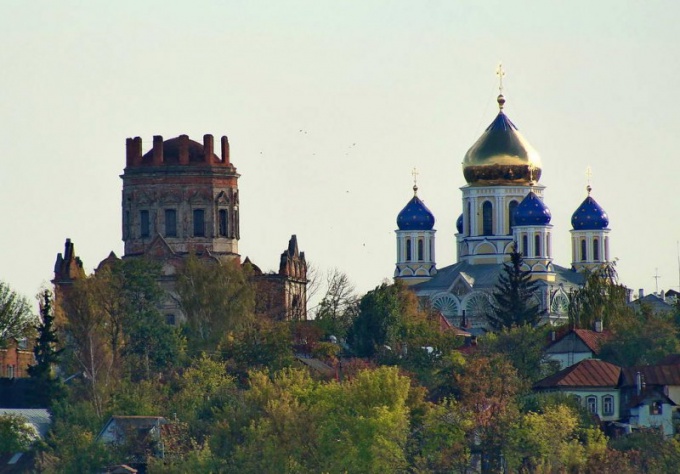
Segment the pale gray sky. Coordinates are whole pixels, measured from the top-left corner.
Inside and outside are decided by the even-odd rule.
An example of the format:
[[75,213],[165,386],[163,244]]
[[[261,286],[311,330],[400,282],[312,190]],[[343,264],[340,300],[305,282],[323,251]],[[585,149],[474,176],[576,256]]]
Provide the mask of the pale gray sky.
[[660,290],[678,286],[677,242],[680,238],[677,149],[680,114],[676,98],[680,73],[678,46],[679,2],[671,1],[376,1],[196,1],[173,4],[163,1],[72,2],[63,1],[5,1],[0,9],[0,193],[3,231],[0,235],[0,278],[29,297],[51,278],[55,257],[70,236],[89,272],[112,250],[121,255],[120,196],[126,137],[141,136],[147,150],[155,133],[170,138],[183,133],[200,142],[204,133],[230,136],[232,159],[241,174],[241,252],[266,270],[274,269],[291,233],[296,233],[307,257],[322,269],[336,267],[346,272],[363,293],[391,276],[394,268],[396,215],[412,195],[411,168],[418,167],[420,194],[436,217],[438,267],[455,262],[455,221],[461,211],[462,157],[496,115],[497,62],[504,61],[506,112],[542,157],[545,201],[553,213],[553,254],[558,264],[570,266],[570,216],[585,197],[585,169],[592,167],[593,196],[610,215],[612,255],[618,257],[621,281],[634,289],[655,290],[654,273],[658,267]]

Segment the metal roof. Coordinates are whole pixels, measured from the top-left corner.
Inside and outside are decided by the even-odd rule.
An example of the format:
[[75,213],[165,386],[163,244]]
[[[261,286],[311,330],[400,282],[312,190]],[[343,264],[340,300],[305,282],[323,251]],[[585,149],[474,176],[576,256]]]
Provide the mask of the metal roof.
[[595,359],[585,359],[553,375],[541,380],[534,385],[534,388],[540,389],[557,388],[583,388],[588,387],[597,388],[614,387],[618,386],[619,381],[621,374],[621,368],[613,364]]

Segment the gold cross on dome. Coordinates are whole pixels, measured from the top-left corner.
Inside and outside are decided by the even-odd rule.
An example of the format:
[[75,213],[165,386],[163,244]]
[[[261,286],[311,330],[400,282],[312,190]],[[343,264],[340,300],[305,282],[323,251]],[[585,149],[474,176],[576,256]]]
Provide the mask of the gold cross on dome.
[[499,92],[502,96],[503,92],[503,78],[506,74],[503,68],[502,63],[499,63],[498,68],[497,66],[496,74],[499,78]]
[[587,166],[585,174],[587,183],[587,187],[586,188],[588,192],[589,195],[592,188],[591,185],[592,171],[590,166]]

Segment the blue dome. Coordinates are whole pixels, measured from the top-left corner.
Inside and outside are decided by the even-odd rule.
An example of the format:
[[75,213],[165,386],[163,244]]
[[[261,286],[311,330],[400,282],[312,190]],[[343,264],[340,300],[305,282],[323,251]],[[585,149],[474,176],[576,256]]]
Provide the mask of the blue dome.
[[523,226],[537,226],[548,225],[551,220],[551,213],[547,206],[543,202],[532,190],[528,194],[516,208],[514,214],[514,225]]
[[608,215],[598,203],[589,195],[582,203],[572,216],[571,222],[574,230],[601,230],[607,228],[609,224]]
[[463,232],[463,214],[461,214],[458,218],[456,222],[456,225],[457,231],[460,234],[464,233]]
[[413,197],[397,216],[397,223],[399,230],[432,230],[435,222],[434,216],[420,199],[415,195]]

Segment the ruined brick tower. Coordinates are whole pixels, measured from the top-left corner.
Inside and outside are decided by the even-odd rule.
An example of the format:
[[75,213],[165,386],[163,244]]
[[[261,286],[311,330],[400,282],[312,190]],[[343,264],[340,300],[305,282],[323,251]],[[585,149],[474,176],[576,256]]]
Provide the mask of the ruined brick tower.
[[[204,135],[202,145],[185,135],[163,141],[162,136],[154,136],[152,149],[143,154],[141,137],[128,138],[126,142],[126,166],[122,175],[122,239],[124,243],[124,258],[147,257],[161,264],[160,286],[165,290],[159,309],[169,325],[181,324],[186,318],[180,306],[179,297],[175,289],[177,270],[182,267],[186,257],[191,254],[208,261],[223,263],[235,259],[240,262],[238,247],[240,237],[238,180],[240,176],[230,160],[228,139],[225,135],[221,139],[221,155],[214,154],[214,140],[212,135]],[[298,251],[297,238],[293,236],[286,251],[281,256],[279,273],[264,274],[256,267],[254,281],[258,289],[258,304],[262,309],[262,313],[276,319],[306,319],[306,281],[307,266],[303,252]],[[75,280],[85,277],[82,262],[75,255],[73,243],[67,238],[64,253],[58,255],[54,270],[55,276],[53,281],[58,299],[66,293]],[[97,268],[118,259],[112,252]]]
[[126,167],[121,177],[123,181],[122,202],[123,220],[122,233],[125,257],[144,255],[164,259],[180,258],[190,253],[212,257],[222,261],[238,257],[239,221],[238,174],[229,157],[229,144],[226,135],[221,138],[221,157],[214,154],[214,140],[212,135],[204,135],[202,144],[192,140],[185,134],[165,141],[161,136],[153,136],[153,149],[142,155],[142,141],[140,137],[126,139]]

